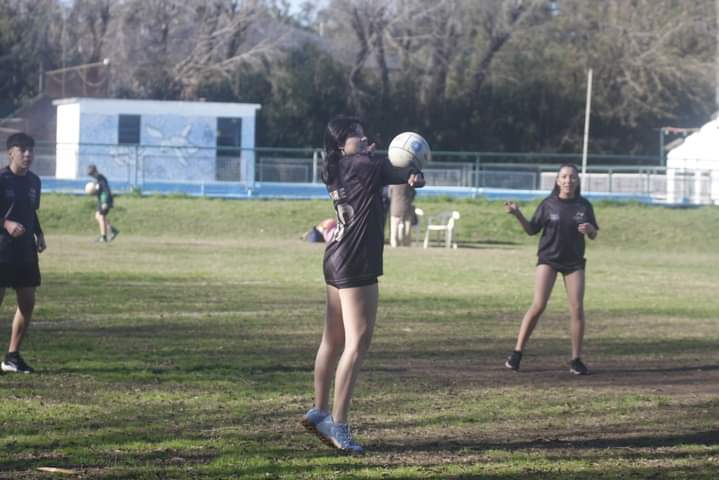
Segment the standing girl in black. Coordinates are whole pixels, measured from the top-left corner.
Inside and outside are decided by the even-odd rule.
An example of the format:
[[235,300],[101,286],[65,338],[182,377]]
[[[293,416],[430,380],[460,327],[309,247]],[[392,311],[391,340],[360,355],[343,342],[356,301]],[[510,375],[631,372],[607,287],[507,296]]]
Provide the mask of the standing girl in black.
[[577,168],[571,164],[565,164],[560,167],[553,191],[550,195],[541,202],[530,221],[527,220],[514,202],[506,202],[505,207],[507,212],[515,216],[527,234],[533,235],[542,230],[542,235],[539,243],[533,302],[522,321],[514,351],[506,360],[505,366],[514,370],[519,370],[522,353],[528,340],[547,304],[558,272],[562,273],[570,307],[571,321],[572,359],[569,372],[579,375],[587,374],[588,370],[580,358],[584,333],[585,323],[583,302],[585,285],[585,235],[592,239],[596,239],[598,228],[592,206],[581,194],[580,180]]
[[[378,277],[382,275],[384,236],[384,218],[382,200],[382,190],[385,185],[407,183],[417,188],[425,185],[422,173],[412,168],[395,168],[387,159],[373,156],[374,145],[368,146],[361,121],[357,118],[340,116],[330,121],[325,132],[325,165],[322,175],[335,209],[337,218],[337,227],[326,247],[323,264],[326,287],[326,318],[322,340],[315,361],[314,377],[315,405],[304,415],[302,423],[308,430],[319,435],[324,442],[345,452],[358,454],[364,451],[352,438],[347,419],[353,389],[360,368],[370,344],[378,307]],[[329,394],[334,373],[334,400],[332,414],[329,413]]]

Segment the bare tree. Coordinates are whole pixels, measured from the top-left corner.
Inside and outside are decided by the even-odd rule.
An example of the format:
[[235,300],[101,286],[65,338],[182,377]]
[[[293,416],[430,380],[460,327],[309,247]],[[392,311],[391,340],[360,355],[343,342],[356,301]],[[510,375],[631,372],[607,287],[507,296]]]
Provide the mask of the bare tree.
[[[375,96],[379,105],[384,105],[390,90],[390,75],[386,57],[385,36],[388,23],[388,7],[392,2],[388,0],[336,0],[325,10],[325,16],[332,19],[331,25],[324,30],[335,46],[336,56],[349,65],[349,71],[347,79],[349,91],[349,104],[360,116],[364,114],[368,104]],[[378,78],[378,90],[374,85],[373,78]],[[367,76],[368,68],[373,72]]]
[[[335,9],[351,10],[353,14],[353,26],[358,54],[355,69],[362,68],[368,56],[381,45],[383,49],[378,57],[379,74],[383,77],[383,89],[389,75],[388,58],[397,58],[400,73],[413,75],[417,79],[421,89],[419,97],[423,105],[427,105],[433,101],[441,103],[446,96],[451,77],[466,76],[470,81],[463,80],[462,94],[476,95],[488,76],[492,62],[517,29],[528,28],[548,20],[545,0],[489,0],[481,2],[470,0],[401,0],[380,2],[368,0],[345,1],[333,3]],[[371,32],[375,39],[382,39],[373,43],[368,40],[366,32]]]
[[606,117],[619,119],[628,126],[635,126],[642,116],[650,115],[660,118],[669,118],[682,108],[681,103],[704,103],[713,81],[710,66],[713,62],[713,49],[715,41],[712,5],[707,2],[692,2],[679,5],[674,2],[643,0],[624,2],[620,0],[606,0],[599,8],[582,10],[584,21],[581,25],[588,34],[581,46],[588,66],[595,66],[598,72],[596,95],[602,102],[598,104],[599,112]]
[[279,52],[279,44],[286,34],[271,15],[264,0],[125,0],[112,3],[114,13],[110,27],[111,41],[107,42],[106,50],[116,66],[115,80],[123,85],[123,90],[143,96],[192,99],[198,97],[198,90],[203,83],[221,78],[229,80],[241,69],[262,68],[269,57]]
[[112,18],[111,11],[111,0],[76,0],[72,5],[66,21],[67,40],[66,38],[67,51],[74,53],[76,57],[75,61],[81,63],[92,63],[101,61],[103,57],[103,52],[106,46],[108,29]]

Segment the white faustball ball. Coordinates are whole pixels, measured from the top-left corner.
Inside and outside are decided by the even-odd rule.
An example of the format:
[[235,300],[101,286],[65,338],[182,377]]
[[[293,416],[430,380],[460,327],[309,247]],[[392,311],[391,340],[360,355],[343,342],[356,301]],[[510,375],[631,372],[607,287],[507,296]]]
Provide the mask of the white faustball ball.
[[391,142],[388,149],[388,156],[391,163],[397,167],[404,168],[412,165],[420,170],[424,164],[430,163],[431,157],[431,150],[427,141],[420,135],[414,132],[403,132],[396,136]]
[[97,183],[92,181],[85,184],[84,190],[86,194],[91,195],[95,194],[97,190]]

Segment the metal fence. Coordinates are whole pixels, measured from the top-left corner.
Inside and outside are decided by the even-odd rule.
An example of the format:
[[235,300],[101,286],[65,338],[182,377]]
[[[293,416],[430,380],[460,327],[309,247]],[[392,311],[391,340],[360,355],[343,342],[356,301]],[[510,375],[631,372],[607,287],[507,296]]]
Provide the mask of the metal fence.
[[[93,163],[106,166],[100,170],[116,183],[135,189],[143,190],[171,183],[193,185],[202,193],[213,190],[213,182],[227,192],[233,182],[252,189],[256,183],[319,184],[323,153],[318,149],[265,148],[245,149],[222,149],[166,145],[114,145],[92,144],[70,145],[41,144],[36,147],[34,171],[43,177],[74,178],[58,167],[57,158],[70,152],[76,158],[74,177],[83,177],[84,173],[78,166]],[[659,159],[655,157],[604,155],[589,155],[587,173],[582,179],[583,193],[597,192],[622,195],[641,195],[675,203],[719,203],[719,171],[671,169],[658,165]],[[558,165],[569,162],[580,163],[580,155],[554,154],[522,154],[433,151],[433,160],[423,168],[427,184],[434,187],[544,191],[552,189]]]

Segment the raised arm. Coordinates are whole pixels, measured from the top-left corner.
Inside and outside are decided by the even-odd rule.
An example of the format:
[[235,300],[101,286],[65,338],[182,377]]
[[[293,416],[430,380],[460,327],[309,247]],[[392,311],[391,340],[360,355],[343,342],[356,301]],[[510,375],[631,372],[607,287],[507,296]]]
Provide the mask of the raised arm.
[[382,160],[382,177],[384,185],[401,184],[408,184],[413,187],[418,188],[425,186],[425,182],[423,174],[420,170],[413,166],[406,167],[402,168],[396,167],[386,158]]
[[518,221],[524,230],[528,235],[535,235],[538,231],[526,218],[521,211],[518,206],[514,201],[509,201],[504,203],[506,212],[514,216]]

